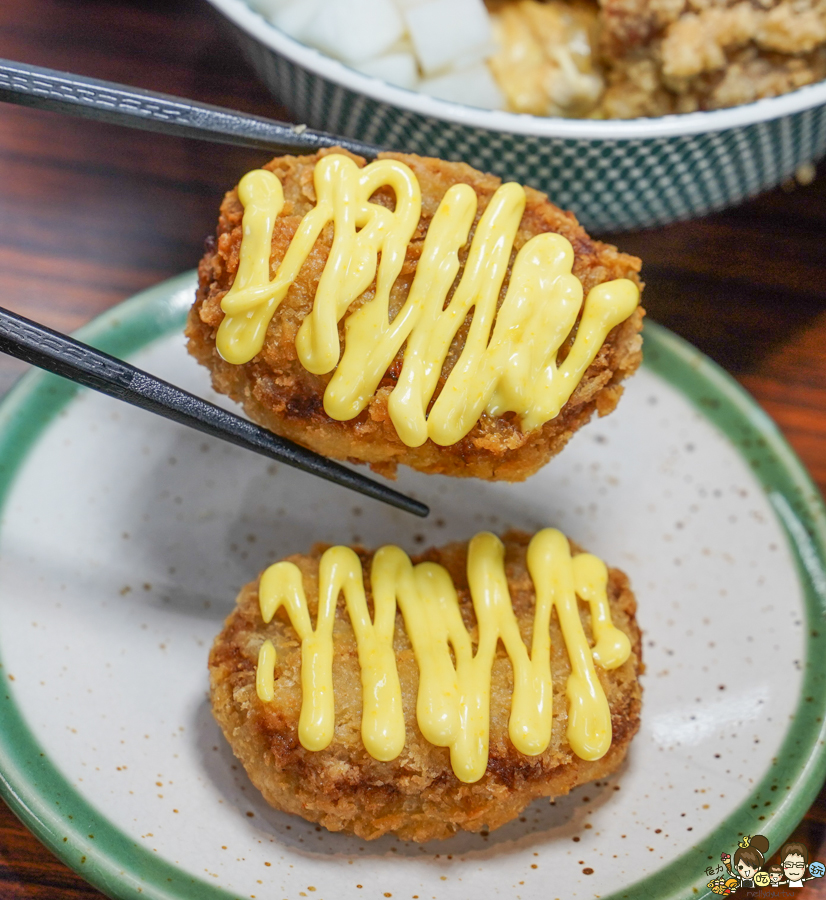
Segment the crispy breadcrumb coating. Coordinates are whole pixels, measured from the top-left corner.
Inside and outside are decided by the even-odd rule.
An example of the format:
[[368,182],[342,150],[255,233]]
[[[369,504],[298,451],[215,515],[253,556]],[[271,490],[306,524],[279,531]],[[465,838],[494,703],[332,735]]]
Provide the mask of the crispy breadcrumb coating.
[[498,47],[489,64],[513,112],[603,119],[646,117],[731,107],[777,96],[826,78],[826,0],[540,0],[485,0],[493,16]]
[[[589,762],[574,755],[566,736],[567,718],[566,681],[571,668],[555,612],[551,621],[553,696],[553,726],[550,746],[540,756],[530,757],[515,750],[507,734],[512,688],[512,665],[500,643],[492,671],[490,751],[487,769],[481,780],[469,785],[458,780],[452,771],[448,750],[425,741],[416,722],[418,670],[400,611],[397,615],[394,641],[406,727],[406,744],[398,759],[381,763],[368,755],[360,738],[362,689],[355,637],[341,597],[335,615],[333,673],[336,715],[334,739],[324,751],[304,750],[299,741],[301,645],[283,610],[266,626],[258,608],[258,581],[245,586],[213,647],[209,658],[212,710],[233,750],[269,804],[335,831],[346,830],[368,840],[390,833],[418,842],[448,837],[460,829],[471,831],[497,828],[517,816],[534,798],[562,796],[579,784],[606,777],[619,767],[639,726],[641,698],[641,636],[635,619],[636,603],[625,574],[609,568],[608,595],[613,623],[631,639],[631,657],[616,670],[596,669],[610,706],[613,734],[612,746],[602,759]],[[536,598],[525,560],[530,535],[514,531],[504,535],[505,568],[514,609],[523,638],[529,647]],[[413,557],[413,564],[429,560],[446,567],[456,586],[465,624],[475,642],[475,621],[467,578],[467,543],[456,543]],[[277,650],[275,698],[270,704],[258,699],[255,681],[259,647],[269,638]],[[311,554],[289,557],[301,571],[311,616],[315,619],[318,601],[318,562],[325,547],[316,547]],[[372,553],[356,547],[364,569],[368,603],[372,609],[369,572]],[[578,603],[586,637],[593,642],[587,603]]]
[[607,88],[599,107],[599,115],[609,118],[629,118],[718,109],[749,103],[761,98],[777,96],[826,78],[826,0],[616,0],[600,0],[601,55],[607,69]]
[[[302,367],[294,347],[297,330],[312,308],[318,282],[332,244],[333,230],[331,223],[324,230],[269,325],[263,349],[251,362],[238,366],[223,361],[215,347],[215,334],[223,318],[220,303],[232,284],[238,265],[243,208],[234,189],[224,197],[215,243],[210,241],[199,268],[199,286],[186,330],[189,352],[211,370],[214,388],[241,403],[250,418],[274,432],[329,457],[368,464],[376,471],[393,478],[399,463],[425,472],[511,481],[523,480],[543,466],[596,411],[603,416],[614,409],[622,392],[621,381],[636,370],[641,360],[642,307],[613,330],[559,416],[534,431],[523,433],[517,416],[511,413],[492,419],[486,413],[465,437],[451,446],[441,447],[428,440],[420,447],[408,447],[400,440],[389,417],[387,402],[401,370],[403,350],[396,356],[366,409],[357,418],[342,422],[331,419],[323,409],[323,393],[331,375],[313,375]],[[573,271],[586,293],[599,283],[625,277],[639,284],[640,261],[588,237],[571,213],[560,211],[542,194],[527,187],[527,204],[510,260],[533,235],[557,231],[571,241],[575,256]],[[430,221],[446,191],[460,181],[473,187],[480,201],[473,229],[501,181],[466,165],[388,152],[381,157],[401,160],[414,170],[422,190],[422,214],[400,275],[390,294],[390,314],[393,318],[407,297]],[[317,160],[334,149],[313,156],[276,158],[266,165],[284,184],[285,204],[274,229],[270,267],[273,276],[304,214],[315,205],[313,170]],[[437,394],[463,349],[470,321],[469,317],[456,335],[443,368]],[[376,282],[350,306],[351,312],[372,299]],[[389,188],[375,194],[376,201],[390,205],[395,201]],[[560,362],[567,354],[573,335],[559,353]],[[339,326],[340,341],[344,344],[344,318]],[[463,270],[469,242],[460,255]],[[508,285],[507,276],[500,294],[500,305]],[[366,161],[352,156],[360,166]]]

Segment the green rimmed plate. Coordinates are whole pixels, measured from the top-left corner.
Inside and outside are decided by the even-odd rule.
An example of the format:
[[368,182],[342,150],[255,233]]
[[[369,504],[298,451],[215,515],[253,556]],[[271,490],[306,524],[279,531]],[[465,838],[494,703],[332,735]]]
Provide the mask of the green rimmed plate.
[[[645,368],[632,380],[616,413],[585,428],[560,457],[524,485],[490,485],[403,473],[398,486],[431,504],[434,513],[425,523],[90,393],[41,374],[27,377],[0,409],[0,769],[3,795],[30,828],[66,862],[111,896],[128,898],[353,897],[685,897],[708,893],[706,869],[734,850],[741,834],[765,833],[773,853],[810,804],[823,779],[824,657],[824,514],[817,492],[774,426],[728,376],[672,334],[648,324]],[[551,523],[628,573],[637,592],[647,667],[642,727],[621,773],[551,804],[534,803],[522,818],[488,836],[467,835],[421,847],[387,839],[368,844],[272,811],[257,797],[212,722],[206,698],[206,653],[240,586],[271,561],[320,541],[380,544],[390,539],[410,550],[509,526],[532,530]],[[210,396],[208,375],[186,356],[180,332],[195,280],[188,274],[144,293],[87,326],[83,338],[203,396]]]

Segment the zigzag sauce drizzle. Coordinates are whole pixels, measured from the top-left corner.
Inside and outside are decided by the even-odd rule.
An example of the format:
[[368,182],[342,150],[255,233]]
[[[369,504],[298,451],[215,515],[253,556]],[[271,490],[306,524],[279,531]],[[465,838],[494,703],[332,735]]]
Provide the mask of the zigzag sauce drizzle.
[[[218,330],[216,344],[225,361],[243,365],[262,350],[268,325],[326,224],[335,223],[332,247],[317,288],[313,311],[304,319],[295,341],[299,360],[307,370],[318,375],[335,371],[324,393],[326,414],[339,421],[351,420],[365,408],[397,353],[406,343],[402,371],[388,401],[390,417],[403,443],[414,448],[429,438],[443,447],[457,442],[469,432],[484,412],[497,417],[509,411],[519,414],[524,431],[534,430],[559,414],[613,327],[628,318],[639,303],[639,288],[627,278],[606,282],[591,289],[583,305],[581,282],[571,273],[574,252],[568,239],[551,232],[532,237],[517,253],[505,299],[497,313],[497,305],[526,202],[525,190],[516,183],[503,184],[492,197],[476,227],[462,276],[446,308],[445,304],[460,267],[459,252],[466,244],[477,210],[477,195],[468,184],[456,184],[447,191],[430,223],[408,297],[393,321],[389,322],[389,298],[421,215],[421,191],[413,171],[401,161],[382,158],[360,169],[351,158],[336,153],[319,159],[313,172],[317,203],[304,217],[271,281],[270,258],[273,228],[285,201],[279,178],[265,169],[245,174],[238,188],[244,211],[239,267],[233,284],[221,303],[225,316]],[[428,414],[452,340],[472,309],[473,316],[464,349]],[[344,353],[339,344],[338,324],[352,304],[376,279],[375,297],[346,318]],[[369,200],[379,188],[389,186],[396,196],[394,211]],[[563,363],[557,367],[557,352],[575,326],[581,307],[582,315],[573,345]]]
[[[606,591],[608,569],[597,557],[582,552],[572,558],[567,538],[554,528],[538,532],[530,542],[527,560],[536,595],[530,654],[521,636],[511,602],[504,565],[504,546],[494,534],[480,533],[471,540],[468,551],[468,580],[479,630],[476,652],[461,616],[456,590],[446,569],[428,561],[415,566],[400,548],[386,545],[373,556],[371,581],[375,618],[369,617],[360,558],[348,547],[332,547],[323,554],[319,567],[319,600],[316,627],[312,627],[300,570],[290,561],[268,567],[259,586],[260,610],[265,623],[283,606],[302,643],[302,705],[299,722],[299,741],[308,750],[323,750],[333,739],[335,716],[333,684],[333,625],[338,597],[342,592],[357,643],[363,690],[362,738],[367,751],[378,760],[392,760],[400,754],[405,744],[405,727],[393,640],[397,603],[401,610],[420,674],[417,704],[417,721],[424,738],[438,746],[450,747],[452,769],[462,782],[473,783],[484,775],[488,758],[491,672],[498,642],[503,642],[515,675],[508,735],[517,750],[528,755],[540,755],[551,742],[552,698],[550,618],[555,607],[572,670],[567,682],[569,744],[580,758],[599,760],[611,746],[610,708],[593,664],[609,670],[622,665],[631,653],[628,637],[612,624]],[[268,639],[260,649],[257,671],[257,694],[264,703],[273,700],[276,651]],[[580,618],[577,595],[590,605],[594,647],[589,646]]]

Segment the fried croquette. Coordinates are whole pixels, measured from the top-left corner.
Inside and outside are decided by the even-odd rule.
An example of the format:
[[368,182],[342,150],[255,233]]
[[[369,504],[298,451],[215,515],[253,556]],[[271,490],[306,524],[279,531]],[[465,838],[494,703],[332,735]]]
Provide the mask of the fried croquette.
[[[514,818],[535,798],[562,796],[578,785],[605,777],[618,769],[639,726],[641,699],[641,638],[635,617],[636,603],[626,576],[618,569],[608,569],[607,595],[613,622],[629,639],[631,651],[626,661],[614,669],[595,668],[611,710],[612,742],[605,756],[592,762],[575,755],[567,739],[568,713],[566,686],[571,666],[556,613],[551,618],[553,705],[551,740],[546,750],[537,756],[522,755],[511,743],[508,728],[513,686],[513,665],[500,642],[492,668],[489,753],[485,772],[476,783],[462,783],[453,772],[449,749],[428,743],[418,728],[416,711],[419,672],[401,612],[397,611],[393,643],[400,682],[405,731],[405,746],[397,758],[382,763],[368,754],[361,738],[362,686],[356,639],[341,596],[338,600],[333,628],[335,727],[331,743],[324,750],[308,751],[299,742],[299,714],[302,706],[301,643],[283,609],[265,626],[259,608],[259,581],[246,585],[209,655],[213,714],[253,783],[272,806],[337,831],[348,831],[368,840],[390,833],[417,842],[449,837],[459,830],[495,829]],[[504,535],[504,569],[520,634],[530,647],[536,600],[526,561],[530,535],[514,531]],[[475,645],[478,633],[467,576],[468,543],[457,543],[423,553],[411,562],[436,562],[446,569],[456,587],[463,621]],[[310,554],[290,557],[302,574],[309,611],[315,622],[319,599],[319,560],[325,547],[319,546]],[[273,701],[262,702],[255,686],[259,649],[269,639],[276,649]],[[368,609],[373,610],[370,575],[372,553],[356,547],[364,572]],[[586,640],[593,645],[590,615],[586,603],[577,601]]]
[[[333,224],[327,223],[269,324],[262,350],[248,362],[237,366],[223,359],[216,348],[216,333],[224,317],[220,303],[234,282],[239,264],[243,208],[236,189],[227,194],[222,204],[216,240],[209,239],[199,270],[199,285],[186,330],[189,352],[211,371],[214,388],[242,405],[250,418],[274,432],[326,456],[370,465],[377,472],[393,478],[399,463],[429,473],[512,481],[525,480],[562,449],[574,433],[596,413],[603,416],[614,409],[622,392],[621,381],[636,370],[641,360],[642,307],[612,330],[559,415],[534,430],[522,431],[520,417],[511,411],[495,417],[485,412],[463,439],[443,447],[428,439],[419,447],[407,446],[399,437],[389,414],[388,401],[402,370],[404,347],[399,350],[363,411],[349,421],[336,421],[324,411],[324,393],[332,374],[314,375],[302,366],[295,347],[297,332],[313,307],[316,291],[332,246]],[[573,274],[581,282],[585,296],[594,286],[616,279],[629,279],[639,286],[640,261],[588,236],[572,215],[555,207],[542,193],[526,188],[527,201],[497,304],[503,303],[516,253],[531,237],[552,231],[570,240],[574,253]],[[431,220],[449,188],[458,183],[470,184],[479,202],[468,242],[459,253],[460,271],[448,297],[448,302],[463,272],[471,240],[481,216],[502,181],[463,164],[386,152],[380,158],[400,160],[411,168],[419,182],[422,196],[421,217],[388,300],[391,321],[407,299]],[[317,161],[332,152],[348,155],[361,167],[366,161],[336,148],[313,156],[276,158],[264,167],[275,174],[283,185],[285,203],[275,222],[271,245],[270,278],[280,264],[303,216],[316,205],[313,171]],[[434,395],[434,403],[465,346],[472,316],[468,315],[451,344]],[[350,305],[350,314],[375,297],[376,280]],[[370,200],[392,208],[395,201],[391,188],[381,187]],[[558,352],[560,363],[566,358],[576,335],[577,326]],[[340,345],[346,342],[344,317],[338,325]]]

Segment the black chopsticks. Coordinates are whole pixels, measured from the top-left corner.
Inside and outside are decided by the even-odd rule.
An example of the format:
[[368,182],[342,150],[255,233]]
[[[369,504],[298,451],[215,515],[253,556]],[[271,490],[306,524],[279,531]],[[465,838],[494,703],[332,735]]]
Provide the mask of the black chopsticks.
[[429,514],[428,507],[343,466],[274,434],[120,360],[0,307],[0,351],[112,397],[310,473],[423,518]]
[[324,147],[339,146],[367,158],[375,158],[380,148],[357,140],[341,137],[295,125],[164,94],[8,60],[0,59],[0,100],[26,106],[60,112],[91,119],[160,133],[282,153],[310,154]]
[[[0,351],[118,399],[316,475],[419,516],[428,516],[429,507],[272,433],[111,356],[0,308]],[[86,118],[176,136],[199,139],[275,152],[312,153],[323,147],[339,146],[371,159],[380,151],[374,145],[216,106],[82,76],[0,59],[0,101],[75,115]]]

